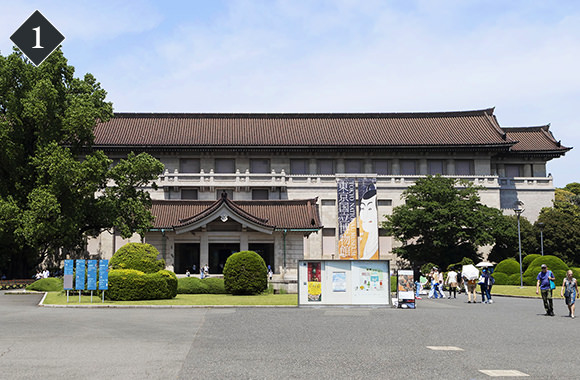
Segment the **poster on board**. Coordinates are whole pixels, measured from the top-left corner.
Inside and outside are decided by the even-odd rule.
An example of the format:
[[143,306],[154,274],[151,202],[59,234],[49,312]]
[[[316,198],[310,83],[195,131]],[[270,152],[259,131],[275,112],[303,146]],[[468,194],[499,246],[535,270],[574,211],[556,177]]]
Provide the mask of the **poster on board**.
[[346,292],[346,272],[333,272],[332,275],[332,288],[333,292]]
[[308,262],[308,302],[320,302],[322,299],[321,273],[321,262]]
[[64,269],[63,286],[64,290],[73,290],[74,272],[74,260],[71,260],[67,259],[64,263]]
[[397,290],[398,306],[401,308],[409,308],[414,309],[415,307],[414,279],[414,274],[412,270],[399,270],[397,277]]

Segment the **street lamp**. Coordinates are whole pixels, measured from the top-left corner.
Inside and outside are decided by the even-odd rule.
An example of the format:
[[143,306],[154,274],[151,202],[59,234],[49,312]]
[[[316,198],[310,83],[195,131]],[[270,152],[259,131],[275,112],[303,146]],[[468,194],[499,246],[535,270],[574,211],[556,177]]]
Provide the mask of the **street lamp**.
[[542,257],[544,255],[543,238],[543,233],[544,223],[540,222],[538,222],[537,225],[540,229],[541,237],[541,253]]
[[521,238],[520,221],[520,217],[524,210],[522,206],[525,204],[521,201],[518,201],[515,208],[514,209],[515,214],[517,215],[518,229],[519,252],[520,270],[520,287],[523,288],[523,281],[522,264],[521,243]]

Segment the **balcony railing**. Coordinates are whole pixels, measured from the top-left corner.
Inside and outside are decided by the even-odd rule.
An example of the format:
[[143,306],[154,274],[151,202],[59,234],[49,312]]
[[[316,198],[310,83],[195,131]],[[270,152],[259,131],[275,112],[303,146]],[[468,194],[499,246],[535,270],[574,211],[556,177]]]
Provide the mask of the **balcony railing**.
[[[270,187],[295,188],[308,186],[315,187],[326,187],[336,183],[337,179],[350,177],[361,178],[367,177],[376,178],[378,187],[407,187],[414,184],[418,179],[426,177],[423,175],[387,175],[365,174],[337,174],[333,175],[311,174],[288,174],[283,170],[277,172],[273,170],[269,173],[250,173],[249,171],[232,173],[217,173],[211,172],[187,173],[171,172],[167,170],[159,178],[159,186],[218,187]],[[547,188],[552,187],[552,177],[519,177],[513,178],[490,175],[459,175],[446,177],[467,180],[479,186],[492,188],[505,187],[514,187],[518,188],[531,187],[538,187]]]

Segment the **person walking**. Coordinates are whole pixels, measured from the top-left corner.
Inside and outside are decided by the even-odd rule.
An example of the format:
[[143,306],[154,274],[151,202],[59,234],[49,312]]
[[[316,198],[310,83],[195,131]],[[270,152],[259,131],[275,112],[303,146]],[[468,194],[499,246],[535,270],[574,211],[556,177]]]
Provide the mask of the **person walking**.
[[480,289],[482,297],[482,303],[487,303],[486,298],[487,292],[487,288],[484,275],[486,271],[486,269],[484,268],[481,275],[480,276],[478,282],[479,287],[480,285]]
[[489,304],[493,303],[493,301],[491,297],[491,289],[493,285],[495,280],[494,279],[491,275],[490,271],[487,269],[483,269],[484,285],[485,297],[488,299],[484,302]]
[[448,286],[449,296],[450,299],[453,292],[453,297],[455,300],[456,296],[456,292],[458,283],[457,280],[457,276],[458,276],[457,272],[453,269],[447,273],[446,285]]
[[464,281],[466,280],[467,286],[468,303],[472,303],[470,302],[476,303],[476,296],[477,282],[478,282],[477,278],[473,279],[469,279],[465,278]]
[[545,315],[550,316],[554,316],[553,308],[552,293],[552,289],[551,282],[555,281],[555,278],[552,272],[548,270],[546,264],[541,264],[541,271],[538,275],[537,278],[536,295],[541,291],[544,307],[546,311]]
[[561,296],[565,298],[566,305],[568,306],[569,311],[569,315],[573,320],[575,317],[574,313],[575,311],[575,300],[578,294],[578,289],[577,280],[573,276],[572,270],[568,270],[566,278],[564,278],[561,290]]

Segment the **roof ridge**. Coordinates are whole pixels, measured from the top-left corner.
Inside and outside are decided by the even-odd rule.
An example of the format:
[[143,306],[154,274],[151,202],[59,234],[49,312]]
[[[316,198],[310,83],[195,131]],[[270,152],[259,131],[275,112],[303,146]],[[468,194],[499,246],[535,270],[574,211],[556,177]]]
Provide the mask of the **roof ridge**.
[[460,111],[437,111],[431,112],[427,111],[415,112],[373,112],[333,113],[332,112],[322,113],[146,113],[114,112],[114,118],[156,118],[160,119],[164,118],[195,119],[213,118],[220,119],[236,118],[245,119],[259,118],[264,119],[308,119],[312,118],[325,119],[342,119],[347,118],[351,119],[362,118],[390,118],[398,117],[402,118],[409,117],[449,117],[493,115],[495,107],[483,109]]

